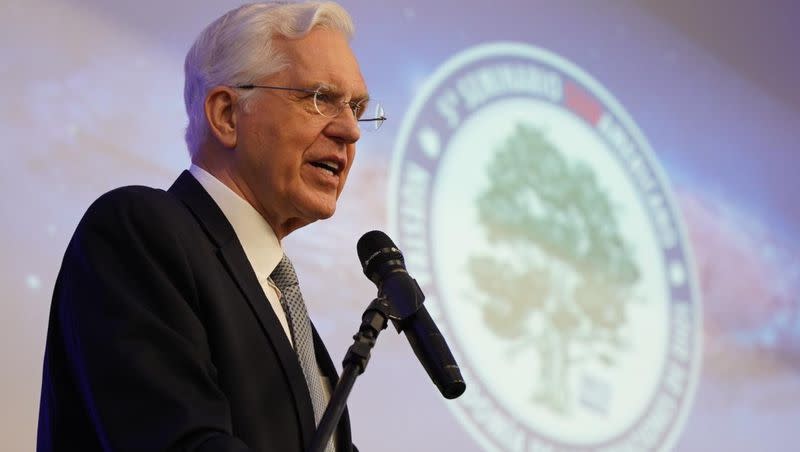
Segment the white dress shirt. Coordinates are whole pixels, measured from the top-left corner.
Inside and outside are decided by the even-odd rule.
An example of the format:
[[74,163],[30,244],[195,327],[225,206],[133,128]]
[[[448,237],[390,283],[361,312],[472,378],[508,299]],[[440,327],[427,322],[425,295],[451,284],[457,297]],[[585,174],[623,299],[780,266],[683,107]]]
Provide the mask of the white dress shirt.
[[292,342],[291,334],[285,312],[280,302],[280,291],[270,278],[270,274],[276,268],[284,253],[281,245],[274,232],[268,223],[254,207],[204,169],[192,164],[189,170],[220,208],[232,226],[258,279],[260,284],[291,345]]

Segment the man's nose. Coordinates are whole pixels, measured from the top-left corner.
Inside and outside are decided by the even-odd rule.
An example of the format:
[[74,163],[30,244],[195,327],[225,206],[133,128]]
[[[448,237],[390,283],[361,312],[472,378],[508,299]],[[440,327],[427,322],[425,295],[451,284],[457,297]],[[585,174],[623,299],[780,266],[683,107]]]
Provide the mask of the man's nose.
[[356,142],[360,137],[361,131],[357,119],[353,110],[347,105],[328,125],[324,130],[326,135],[338,141],[349,144]]

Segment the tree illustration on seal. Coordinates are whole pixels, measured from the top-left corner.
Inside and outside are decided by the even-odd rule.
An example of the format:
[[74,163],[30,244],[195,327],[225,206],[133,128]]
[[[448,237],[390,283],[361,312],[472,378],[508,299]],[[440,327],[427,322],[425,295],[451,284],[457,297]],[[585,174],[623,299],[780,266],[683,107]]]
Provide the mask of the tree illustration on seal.
[[518,124],[488,166],[489,186],[477,199],[479,221],[490,244],[498,250],[505,249],[515,256],[513,262],[495,257],[501,254],[471,256],[468,262],[469,271],[479,292],[482,314],[486,325],[497,336],[509,342],[509,353],[516,357],[520,350],[534,350],[538,360],[539,376],[531,375],[532,401],[558,414],[569,414],[573,403],[570,387],[571,372],[582,363],[591,362],[607,366],[613,366],[615,353],[624,348],[627,342],[624,331],[627,320],[627,308],[634,299],[632,287],[639,279],[640,272],[631,256],[631,247],[621,233],[611,200],[598,183],[594,172],[586,164],[569,162],[546,138],[543,132],[534,127]]

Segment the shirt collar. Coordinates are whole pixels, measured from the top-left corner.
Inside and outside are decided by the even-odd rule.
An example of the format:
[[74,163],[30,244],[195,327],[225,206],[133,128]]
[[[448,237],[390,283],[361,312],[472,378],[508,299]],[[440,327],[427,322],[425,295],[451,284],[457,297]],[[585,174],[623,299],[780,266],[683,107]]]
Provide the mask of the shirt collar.
[[269,276],[281,260],[284,253],[280,243],[271,227],[256,209],[249,203],[212,175],[198,166],[192,164],[189,169],[190,173],[195,177],[220,208],[232,226],[256,275],[261,279]]

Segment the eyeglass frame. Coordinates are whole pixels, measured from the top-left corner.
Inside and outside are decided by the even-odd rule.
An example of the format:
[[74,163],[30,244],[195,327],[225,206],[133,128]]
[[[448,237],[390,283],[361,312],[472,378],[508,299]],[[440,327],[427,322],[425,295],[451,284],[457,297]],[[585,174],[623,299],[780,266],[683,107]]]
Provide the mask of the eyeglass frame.
[[370,101],[369,97],[358,102],[350,101],[343,101],[340,105],[339,110],[336,115],[330,116],[323,114],[318,105],[318,96],[323,93],[320,87],[313,89],[303,88],[283,87],[266,85],[248,84],[242,85],[235,85],[234,88],[241,89],[253,89],[258,88],[301,92],[313,95],[314,106],[317,113],[324,117],[331,119],[337,117],[344,109],[344,105],[348,106],[357,122],[373,122],[380,121],[378,125],[375,129],[377,130],[388,118],[384,115],[373,118],[366,118],[364,119],[357,117],[362,103]]

